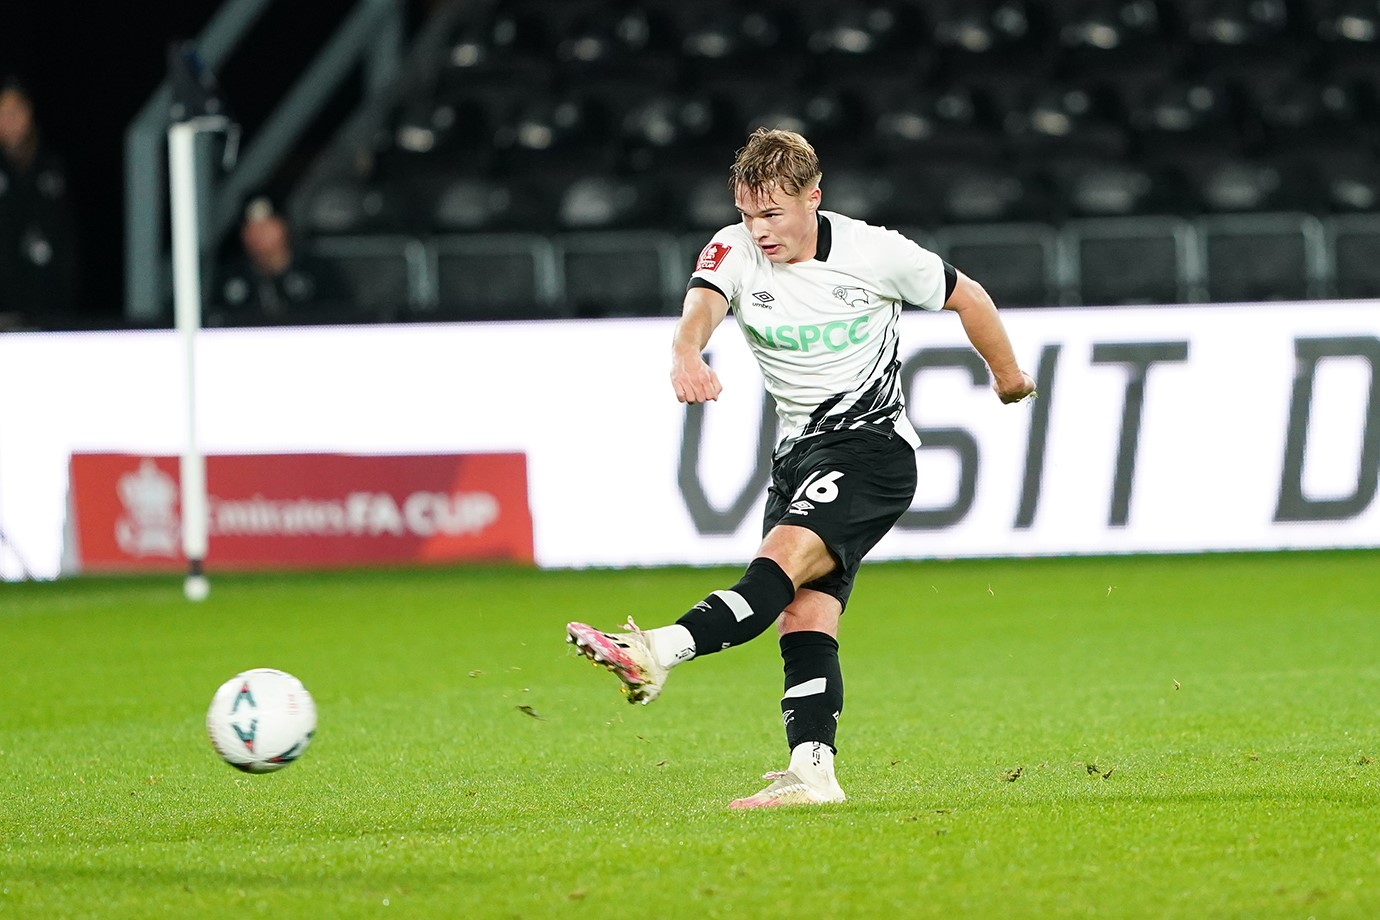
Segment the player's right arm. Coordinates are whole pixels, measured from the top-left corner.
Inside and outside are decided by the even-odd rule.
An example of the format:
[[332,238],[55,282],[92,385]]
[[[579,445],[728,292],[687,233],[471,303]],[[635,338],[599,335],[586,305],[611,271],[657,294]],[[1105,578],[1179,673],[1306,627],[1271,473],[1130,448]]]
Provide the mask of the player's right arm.
[[939,257],[895,232],[872,228],[871,249],[882,268],[882,278],[894,286],[896,297],[927,310],[946,309],[958,313],[967,337],[987,364],[994,378],[993,388],[1003,403],[1018,402],[1036,391],[1033,379],[1020,368],[994,303],[983,287],[966,275],[943,262]]
[[1035,392],[1035,381],[1019,367],[1010,342],[992,299],[981,285],[961,272],[956,272],[956,283],[943,308],[958,313],[965,332],[971,343],[987,364],[993,376],[993,388],[1004,404],[1018,402]]
[[675,328],[672,349],[671,381],[678,400],[683,403],[698,403],[717,399],[722,387],[716,374],[702,356],[713,332],[727,315],[729,304],[725,297],[716,289],[706,286],[693,286],[686,292],[682,315]]

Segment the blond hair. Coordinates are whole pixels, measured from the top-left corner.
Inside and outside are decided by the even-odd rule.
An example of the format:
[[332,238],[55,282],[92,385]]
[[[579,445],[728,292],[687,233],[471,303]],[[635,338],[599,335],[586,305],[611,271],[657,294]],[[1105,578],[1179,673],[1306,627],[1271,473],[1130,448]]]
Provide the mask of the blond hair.
[[735,161],[730,170],[729,184],[735,195],[741,190],[753,199],[769,198],[777,188],[790,196],[796,196],[813,188],[819,181],[822,175],[817,154],[806,138],[796,132],[778,129],[759,128],[749,137],[745,146],[737,152]]

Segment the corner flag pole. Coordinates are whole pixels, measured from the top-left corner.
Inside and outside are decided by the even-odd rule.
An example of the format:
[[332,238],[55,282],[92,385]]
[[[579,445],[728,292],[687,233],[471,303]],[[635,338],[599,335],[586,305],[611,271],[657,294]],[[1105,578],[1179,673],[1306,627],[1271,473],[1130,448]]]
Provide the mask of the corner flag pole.
[[225,118],[204,116],[170,125],[168,136],[175,323],[183,353],[184,391],[186,395],[185,438],[180,463],[182,549],[189,565],[183,591],[188,600],[201,601],[210,593],[204,569],[208,543],[208,509],[205,461],[197,439],[197,391],[196,354],[197,334],[201,325],[202,303],[196,157],[196,139],[201,130],[223,128]]
[[186,434],[180,465],[182,547],[189,566],[183,592],[190,601],[202,601],[210,594],[204,568],[208,545],[208,506],[205,461],[197,437],[198,420],[196,346],[202,317],[201,267],[200,262],[202,222],[199,215],[197,138],[203,132],[226,132],[229,143],[224,160],[228,170],[238,148],[238,129],[225,113],[214,75],[206,68],[193,42],[175,42],[168,49],[169,77],[172,98],[168,143],[175,324],[183,350]]

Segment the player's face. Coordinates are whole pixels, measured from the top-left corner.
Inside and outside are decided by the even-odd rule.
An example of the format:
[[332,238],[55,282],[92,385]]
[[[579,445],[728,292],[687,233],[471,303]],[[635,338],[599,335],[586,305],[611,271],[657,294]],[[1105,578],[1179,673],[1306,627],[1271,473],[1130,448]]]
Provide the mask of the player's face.
[[290,240],[285,222],[276,215],[246,222],[242,230],[242,241],[247,254],[259,265],[275,271],[280,270],[291,258]]
[[821,191],[817,185],[797,195],[790,195],[773,185],[770,195],[754,196],[740,187],[735,195],[735,204],[742,215],[744,223],[754,242],[772,263],[783,264],[805,261],[814,257],[818,233],[816,213],[821,199]]
[[33,129],[32,107],[24,95],[16,90],[7,90],[0,93],[0,146],[9,149],[15,148],[28,139]]

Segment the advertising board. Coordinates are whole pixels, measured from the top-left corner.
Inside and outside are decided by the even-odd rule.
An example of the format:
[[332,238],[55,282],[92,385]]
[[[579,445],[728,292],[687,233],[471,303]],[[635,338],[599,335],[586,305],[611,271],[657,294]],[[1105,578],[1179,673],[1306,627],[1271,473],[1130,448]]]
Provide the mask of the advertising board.
[[[914,505],[872,558],[1038,555],[1380,546],[1380,306],[1360,302],[1009,310],[1003,316],[1020,361],[1039,381],[1039,399],[1013,407],[998,403],[956,317],[947,312],[903,315],[899,359],[911,417],[925,442],[917,453],[920,487]],[[717,330],[707,353],[726,386],[718,402],[690,409],[677,403],[668,384],[670,319],[213,331],[198,342],[198,441],[207,455],[268,453],[423,454],[512,453],[526,456],[535,563],[555,567],[742,562],[755,548],[775,422],[754,363],[732,322]],[[171,332],[0,336],[0,491],[0,575],[52,577],[63,569],[70,458],[83,452],[175,457],[186,437],[179,348]]]

